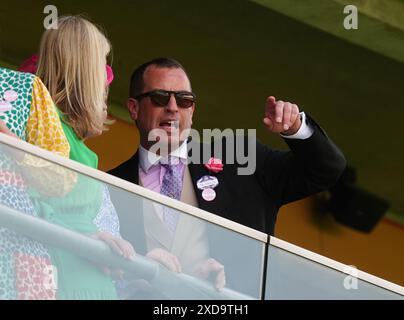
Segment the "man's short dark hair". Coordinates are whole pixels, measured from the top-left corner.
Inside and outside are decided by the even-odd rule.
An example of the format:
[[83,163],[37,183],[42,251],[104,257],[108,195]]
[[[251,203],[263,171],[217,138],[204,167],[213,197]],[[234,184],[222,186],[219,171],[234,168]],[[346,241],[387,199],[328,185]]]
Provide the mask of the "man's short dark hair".
[[130,82],[129,95],[132,98],[142,93],[144,86],[144,74],[147,68],[152,65],[159,68],[178,69],[182,69],[187,75],[187,73],[183,66],[179,62],[175,60],[170,58],[163,57],[161,58],[157,58],[149,61],[143,64],[136,69],[132,74]]

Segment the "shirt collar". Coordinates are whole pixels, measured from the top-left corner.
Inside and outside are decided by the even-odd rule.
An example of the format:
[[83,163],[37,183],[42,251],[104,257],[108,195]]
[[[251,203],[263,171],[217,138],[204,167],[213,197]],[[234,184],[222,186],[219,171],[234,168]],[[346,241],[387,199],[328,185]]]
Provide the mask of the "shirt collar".
[[[139,150],[139,163],[140,167],[144,172],[148,172],[150,168],[158,163],[162,157],[162,156],[156,154],[147,150],[140,145]],[[169,154],[171,155],[171,156],[186,160],[188,157],[187,141],[185,140],[181,145],[181,146]]]

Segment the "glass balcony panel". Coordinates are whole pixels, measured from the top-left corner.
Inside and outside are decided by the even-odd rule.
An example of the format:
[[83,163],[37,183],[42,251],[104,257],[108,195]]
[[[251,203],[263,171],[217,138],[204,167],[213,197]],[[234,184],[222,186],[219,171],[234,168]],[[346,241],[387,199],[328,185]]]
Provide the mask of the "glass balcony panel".
[[[180,210],[176,201],[167,198],[137,186],[120,181],[105,174],[65,159],[60,159],[18,140],[19,147],[42,156],[36,156],[5,143],[0,144],[0,252],[1,260],[0,299],[181,299],[257,299],[261,298],[265,246],[265,242],[231,229],[233,225],[225,219],[222,226],[207,220],[213,216],[204,212],[204,220],[200,214],[201,210],[187,206]],[[136,255],[133,261],[125,258],[110,249],[106,242],[95,240],[94,236],[99,230],[118,237],[121,233],[136,249]],[[206,272],[212,264],[212,258],[224,266],[226,286],[221,290],[216,290],[217,277]],[[169,230],[163,219],[164,210],[179,214],[175,233]],[[172,255],[176,256],[182,268],[181,272],[172,272],[157,260],[169,265],[176,264]]]
[[313,258],[312,260],[292,252],[285,250],[273,245],[269,245],[268,256],[266,286],[265,299],[270,300],[365,300],[404,299],[404,296],[363,280],[358,277],[357,270],[347,267],[343,272],[320,263]]

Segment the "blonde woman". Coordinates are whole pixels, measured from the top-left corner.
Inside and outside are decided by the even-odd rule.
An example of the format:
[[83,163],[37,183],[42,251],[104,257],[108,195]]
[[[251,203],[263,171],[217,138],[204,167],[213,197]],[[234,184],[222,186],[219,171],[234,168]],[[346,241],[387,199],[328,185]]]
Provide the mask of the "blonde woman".
[[[64,121],[74,133],[74,137],[81,142],[87,138],[101,134],[104,129],[107,113],[106,101],[108,89],[107,85],[106,58],[110,51],[110,43],[94,24],[79,16],[60,17],[57,29],[48,29],[42,36],[40,48],[37,75],[43,82],[48,89],[55,104],[59,109]],[[89,159],[84,159],[85,163],[93,167],[97,166],[96,154],[92,154]],[[82,162],[82,155],[78,154],[71,150],[71,159]]]
[[[70,146],[69,158],[97,169],[98,156],[83,143],[85,139],[99,135],[104,131],[107,118],[107,83],[106,58],[110,51],[110,45],[107,39],[95,25],[80,16],[69,16],[59,18],[58,28],[45,31],[41,40],[37,73],[47,87],[60,115],[63,129]],[[80,175],[75,187],[67,196],[40,198],[36,199],[37,209],[43,217],[53,223],[87,234],[94,234],[128,258],[132,258],[135,252],[129,243],[119,238],[119,225],[117,215],[109,197],[108,190],[103,184]],[[52,247],[51,252],[52,260],[58,269],[58,299],[113,299],[117,298],[113,281],[92,264],[68,252]]]

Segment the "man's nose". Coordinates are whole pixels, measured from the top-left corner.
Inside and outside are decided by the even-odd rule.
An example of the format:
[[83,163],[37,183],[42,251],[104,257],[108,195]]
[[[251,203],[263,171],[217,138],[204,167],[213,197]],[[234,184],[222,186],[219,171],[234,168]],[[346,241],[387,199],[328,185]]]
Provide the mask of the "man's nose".
[[170,99],[167,105],[167,111],[172,112],[178,112],[178,108],[176,100],[174,95],[172,93],[170,96]]

